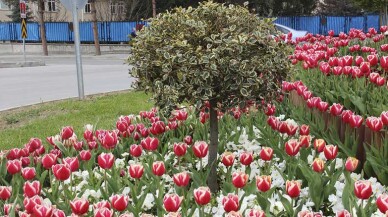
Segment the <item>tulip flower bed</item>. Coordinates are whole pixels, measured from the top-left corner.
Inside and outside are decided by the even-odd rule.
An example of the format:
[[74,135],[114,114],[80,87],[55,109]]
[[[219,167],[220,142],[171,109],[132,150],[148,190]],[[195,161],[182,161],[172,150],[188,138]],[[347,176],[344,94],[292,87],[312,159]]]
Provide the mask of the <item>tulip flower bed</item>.
[[388,209],[387,188],[383,186],[374,178],[364,178],[361,174],[353,173],[359,165],[358,160],[347,156],[338,151],[338,146],[326,143],[323,139],[314,137],[310,132],[309,126],[299,124],[283,115],[275,118],[275,106],[269,105],[262,112],[254,107],[233,110],[225,114],[219,113],[221,146],[217,163],[220,188],[218,193],[212,194],[206,184],[206,178],[209,171],[208,152],[208,114],[203,110],[199,119],[191,109],[175,111],[173,116],[167,119],[159,116],[156,110],[142,112],[138,115],[123,116],[118,119],[114,130],[97,130],[86,124],[83,138],[77,137],[72,127],[64,127],[58,135],[47,137],[46,142],[34,137],[22,148],[16,148],[2,151],[0,196],[3,216],[101,216],[105,217],[120,216],[334,216],[384,216]]

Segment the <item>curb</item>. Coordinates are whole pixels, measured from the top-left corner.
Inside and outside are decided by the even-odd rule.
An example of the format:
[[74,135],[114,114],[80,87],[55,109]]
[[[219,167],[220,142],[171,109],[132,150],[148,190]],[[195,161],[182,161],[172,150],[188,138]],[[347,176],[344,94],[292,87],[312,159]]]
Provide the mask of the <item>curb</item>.
[[27,61],[25,62],[0,62],[0,68],[11,68],[26,67],[30,67],[45,66],[45,62],[43,61]]

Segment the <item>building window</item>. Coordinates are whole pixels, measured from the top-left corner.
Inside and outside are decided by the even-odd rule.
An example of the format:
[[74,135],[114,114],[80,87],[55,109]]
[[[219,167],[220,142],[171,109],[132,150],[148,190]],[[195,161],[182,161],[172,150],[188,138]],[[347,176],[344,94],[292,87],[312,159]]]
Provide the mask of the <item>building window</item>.
[[110,8],[111,14],[123,14],[124,12],[124,2],[120,1],[121,2],[111,2],[110,4]]
[[56,4],[55,0],[46,0],[45,9],[45,11],[54,12],[56,11]]
[[84,12],[85,13],[91,13],[91,7],[90,0],[87,1],[89,2],[85,5]]

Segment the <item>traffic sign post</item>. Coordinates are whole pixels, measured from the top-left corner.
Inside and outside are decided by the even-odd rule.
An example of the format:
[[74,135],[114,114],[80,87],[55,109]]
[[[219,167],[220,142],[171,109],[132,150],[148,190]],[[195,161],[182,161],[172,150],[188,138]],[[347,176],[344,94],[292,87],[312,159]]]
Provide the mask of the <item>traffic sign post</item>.
[[24,0],[20,0],[19,3],[20,8],[21,22],[21,35],[23,42],[23,50],[24,62],[26,62],[26,55],[25,40],[27,37],[27,31],[26,14],[26,2]]
[[72,11],[73,17],[73,25],[74,41],[76,57],[77,77],[78,85],[78,89],[79,99],[84,99],[84,86],[83,77],[82,62],[80,48],[80,40],[79,27],[78,14],[78,10],[84,8],[88,0],[61,0],[61,2],[65,7],[67,10]]

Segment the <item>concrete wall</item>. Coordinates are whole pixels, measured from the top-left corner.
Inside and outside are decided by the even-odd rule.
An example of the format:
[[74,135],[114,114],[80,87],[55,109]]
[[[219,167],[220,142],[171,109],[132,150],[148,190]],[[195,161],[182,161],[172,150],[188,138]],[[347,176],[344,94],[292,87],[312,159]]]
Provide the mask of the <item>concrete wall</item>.
[[[74,44],[48,44],[48,50],[49,54],[67,54],[74,53]],[[23,45],[20,43],[0,43],[0,54],[23,54]],[[120,45],[114,44],[116,45],[100,45],[101,53],[117,53],[130,54],[130,46],[125,44],[126,45]],[[42,48],[41,44],[26,44],[26,54],[42,54]],[[84,54],[94,54],[95,49],[93,44],[81,44],[81,52]]]

